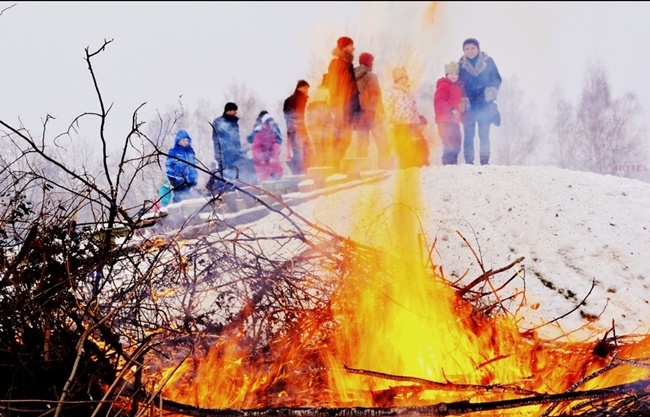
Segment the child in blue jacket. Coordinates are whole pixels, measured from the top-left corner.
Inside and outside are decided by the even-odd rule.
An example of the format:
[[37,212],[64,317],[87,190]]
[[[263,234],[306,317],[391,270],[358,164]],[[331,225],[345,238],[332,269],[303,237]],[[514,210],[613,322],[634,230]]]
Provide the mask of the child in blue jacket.
[[181,129],[177,132],[174,145],[168,152],[168,156],[166,162],[166,174],[173,189],[173,202],[175,203],[191,197],[193,188],[198,183],[198,171],[196,167],[196,156],[191,144],[191,138],[186,130]]

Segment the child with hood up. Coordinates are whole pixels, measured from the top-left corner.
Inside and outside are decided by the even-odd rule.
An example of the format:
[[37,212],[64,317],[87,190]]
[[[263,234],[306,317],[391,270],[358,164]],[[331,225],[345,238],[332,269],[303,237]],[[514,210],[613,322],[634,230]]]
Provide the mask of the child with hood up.
[[461,103],[462,95],[462,90],[458,82],[459,76],[459,66],[457,62],[453,61],[445,66],[445,72],[446,76],[439,79],[436,84],[436,88],[433,101],[436,121],[439,135],[442,141],[443,147],[442,161],[443,165],[457,165],[461,148],[462,140],[460,127],[462,107]]
[[168,152],[166,163],[166,174],[173,189],[173,202],[175,203],[192,197],[192,191],[198,180],[198,171],[196,167],[196,161],[195,152],[192,147],[191,142],[191,138],[186,130],[180,129],[176,135],[174,145]]
[[267,112],[260,119],[261,123],[255,126],[252,134],[253,138],[252,152],[254,165],[257,178],[260,183],[270,179],[281,179],[283,172],[280,155],[282,139],[279,128],[271,115]]

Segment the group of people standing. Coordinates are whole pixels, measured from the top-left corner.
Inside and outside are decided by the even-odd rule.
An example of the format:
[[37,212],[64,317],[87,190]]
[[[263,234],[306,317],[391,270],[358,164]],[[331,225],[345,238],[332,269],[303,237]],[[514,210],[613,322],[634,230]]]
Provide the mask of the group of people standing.
[[[458,62],[453,61],[445,66],[445,76],[437,81],[434,102],[435,119],[438,126],[438,132],[443,145],[442,164],[457,164],[462,145],[465,164],[473,164],[475,159],[474,141],[477,127],[479,140],[479,161],[481,165],[489,165],[490,153],[490,140],[489,133],[491,125],[500,126],[501,118],[495,102],[502,80],[494,60],[481,50],[478,40],[469,37],[463,43],[463,55]],[[462,138],[460,126],[461,122],[463,126]]]
[[[368,158],[371,134],[377,151],[377,166],[382,169],[417,167],[429,164],[429,150],[424,131],[427,121],[418,110],[416,96],[410,85],[407,69],[401,66],[392,70],[392,84],[383,96],[377,75],[373,72],[374,56],[366,51],[359,55],[358,66],[354,66],[354,41],[345,35],[338,39],[331,60],[319,86],[309,95],[310,84],[304,80],[298,80],[293,93],[282,103],[287,135],[286,150],[288,167],[294,175],[304,174],[310,166],[331,166],[342,173],[345,156],[356,132],[356,158]],[[489,130],[491,124],[500,125],[500,117],[495,101],[502,80],[493,59],[481,51],[477,39],[471,38],[463,42],[463,57],[444,66],[446,75],[437,81],[433,103],[438,132],[443,144],[442,164],[457,164],[462,145],[465,163],[474,164],[474,139],[477,126],[480,144],[479,159],[482,166],[489,163],[490,151]],[[237,178],[250,183],[282,178],[283,168],[280,155],[283,139],[278,122],[265,110],[259,113],[251,132],[246,138],[251,147],[252,159],[247,157],[241,143],[236,103],[227,102],[222,115],[212,122],[214,154],[213,173],[206,187],[213,195],[228,190],[233,184],[228,181],[219,181],[219,177],[228,180]],[[196,158],[190,136],[186,130],[179,130],[166,162],[166,177],[174,202],[183,201],[197,184]]]

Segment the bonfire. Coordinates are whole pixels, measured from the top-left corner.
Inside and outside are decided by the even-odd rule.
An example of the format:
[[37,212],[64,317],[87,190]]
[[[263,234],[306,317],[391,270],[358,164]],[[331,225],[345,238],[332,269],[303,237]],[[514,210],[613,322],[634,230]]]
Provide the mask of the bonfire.
[[[183,243],[183,251],[178,252],[187,275],[192,264],[193,279],[184,286],[191,289],[195,302],[194,323],[183,323],[195,330],[190,337],[166,333],[157,347],[144,355],[144,367],[126,379],[131,381],[130,392],[146,392],[143,401],[176,415],[256,415],[260,414],[305,415],[517,415],[540,416],[563,415],[645,415],[650,407],[647,395],[650,340],[647,336],[617,335],[614,328],[594,341],[542,340],[534,329],[523,332],[518,328],[518,311],[526,301],[523,257],[496,270],[487,270],[463,286],[449,280],[433,257],[436,242],[425,242],[418,228],[418,203],[410,199],[411,204],[394,204],[384,211],[367,244],[342,237],[279,204],[271,208],[290,226],[281,235],[259,237],[250,230],[235,229]],[[413,184],[406,170],[401,180]]]

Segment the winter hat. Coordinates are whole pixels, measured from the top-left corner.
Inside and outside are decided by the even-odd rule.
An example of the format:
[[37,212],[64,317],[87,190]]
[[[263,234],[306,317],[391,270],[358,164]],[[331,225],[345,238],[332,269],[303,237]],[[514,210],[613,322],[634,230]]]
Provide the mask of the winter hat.
[[273,117],[268,113],[267,113],[263,115],[261,121],[262,123],[266,123],[273,119]]
[[342,37],[340,37],[337,41],[337,48],[342,50],[343,49],[349,45],[353,43],[353,41],[350,37],[344,36]]
[[186,130],[181,129],[177,131],[177,132],[175,140],[175,143],[177,143],[181,140],[187,138],[191,143],[191,138],[189,134]]
[[261,119],[264,115],[270,113],[266,110],[262,110],[258,115],[258,118]]
[[301,79],[297,82],[296,89],[298,89],[302,87],[310,87],[310,84],[306,81]]
[[359,55],[359,63],[360,65],[364,65],[372,68],[374,60],[374,56],[369,53],[365,52]]
[[408,75],[405,68],[403,67],[398,67],[394,69],[392,73],[393,81],[396,82],[400,79],[404,77],[408,77]]
[[231,102],[227,102],[224,108],[224,113],[233,110],[238,110],[238,106],[235,103]]
[[453,61],[445,65],[444,70],[445,68],[445,74],[447,75],[451,73],[459,74],[459,66],[457,62],[455,61]]
[[475,45],[480,51],[480,48],[478,40],[474,38],[467,38],[463,43],[463,49],[467,44],[471,44]]

